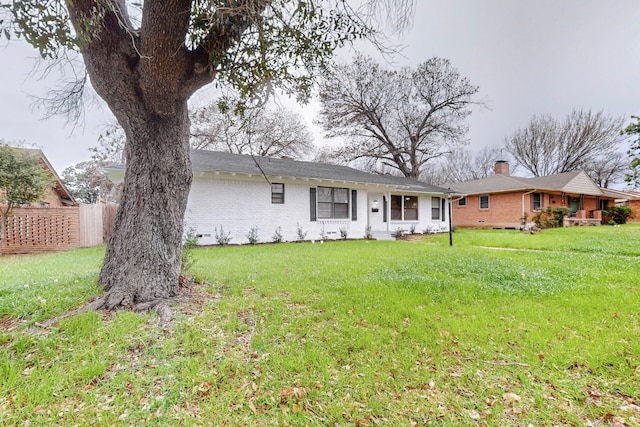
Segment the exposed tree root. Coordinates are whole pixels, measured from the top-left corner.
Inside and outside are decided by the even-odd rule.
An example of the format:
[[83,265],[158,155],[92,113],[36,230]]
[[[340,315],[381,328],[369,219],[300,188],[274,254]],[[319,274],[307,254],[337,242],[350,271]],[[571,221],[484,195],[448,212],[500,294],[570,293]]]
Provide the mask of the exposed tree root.
[[35,323],[37,327],[48,328],[62,320],[85,312],[103,310],[107,312],[116,311],[122,309],[130,309],[136,312],[155,311],[159,316],[159,326],[164,327],[171,321],[173,314],[170,305],[171,299],[157,299],[152,301],[140,303],[133,306],[122,304],[128,299],[120,293],[116,295],[109,293],[82,306],[42,322]]
[[43,322],[39,322],[35,323],[35,325],[42,328],[46,328],[50,327],[55,324],[57,324],[60,320],[77,315],[78,314],[94,310],[99,310],[104,307],[105,301],[107,297],[106,295],[94,300],[80,307],[67,312],[61,315],[54,317]]

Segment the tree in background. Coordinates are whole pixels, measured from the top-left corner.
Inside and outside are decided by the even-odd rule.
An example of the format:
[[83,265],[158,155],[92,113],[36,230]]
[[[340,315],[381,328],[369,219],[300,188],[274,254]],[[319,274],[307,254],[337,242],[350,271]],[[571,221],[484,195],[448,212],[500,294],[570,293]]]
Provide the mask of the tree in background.
[[124,163],[124,149],[126,137],[122,128],[116,121],[107,125],[105,129],[98,137],[99,146],[90,148],[91,160],[80,162],[67,168],[62,172],[61,179],[76,200],[91,204],[102,201],[109,203],[118,203],[121,194],[122,184],[114,184],[107,176],[104,171],[104,167],[120,164]]
[[471,106],[481,104],[475,97],[479,88],[471,84],[467,78],[461,76],[447,59],[431,58],[414,69],[408,68],[392,71],[384,69],[371,58],[358,55],[352,64],[335,66],[320,83],[319,94],[321,105],[318,121],[328,137],[345,137],[346,144],[334,152],[334,157],[346,163],[350,162],[374,171],[383,172],[391,171],[412,178],[418,178],[427,164],[434,159],[452,152],[466,143],[465,139],[468,129],[465,120],[471,113]]
[[625,177],[625,181],[636,190],[640,185],[640,117],[632,116],[632,117],[636,122],[628,125],[624,131],[625,134],[634,136],[637,138],[631,144],[631,146],[627,154],[631,160],[630,165],[630,172]]
[[[534,116],[528,126],[518,130],[505,141],[505,148],[521,166],[535,176],[547,176],[581,169],[596,178],[601,175],[608,176],[602,182],[611,183],[612,177],[619,177],[625,168],[620,162],[612,161],[612,155],[620,149],[623,139],[620,134],[624,119],[607,116],[602,112],[593,113],[589,111],[575,110],[562,122],[550,116]],[[609,172],[602,174],[608,168]]]
[[[8,18],[0,20],[0,34],[15,33],[40,50],[41,57],[59,59],[69,50],[80,51],[91,85],[109,107],[126,134],[125,156],[127,167],[122,196],[98,281],[107,294],[94,305],[106,309],[129,308],[140,310],[156,309],[161,315],[161,323],[169,320],[170,312],[165,301],[178,293],[184,217],[192,176],[189,154],[189,125],[187,101],[195,91],[213,82],[235,88],[243,99],[263,101],[276,86],[301,100],[307,99],[318,74],[327,67],[336,49],[353,40],[375,37],[374,29],[344,0],[291,1],[287,0],[173,0],[137,2],[121,0],[54,0],[45,2],[28,0],[18,2],[4,1],[0,4],[8,13]],[[370,2],[386,6],[390,16],[399,16],[413,5],[410,0],[382,0]]]
[[28,205],[41,199],[46,189],[52,186],[52,178],[45,170],[40,163],[39,157],[30,155],[28,151],[19,149],[9,146],[0,140],[0,245],[4,239],[7,220],[15,206]]
[[484,147],[476,153],[465,149],[460,149],[455,151],[440,158],[438,162],[425,169],[421,177],[424,181],[434,185],[442,185],[448,183],[455,183],[462,182],[484,178],[493,175],[495,162],[498,160],[505,160],[501,149],[497,147]]
[[73,166],[68,167],[62,172],[61,179],[66,187],[76,200],[84,203],[93,204],[101,201],[109,203],[117,203],[117,198],[115,189],[116,185],[107,177],[102,168],[107,166],[93,160],[80,162]]
[[624,181],[626,173],[629,169],[629,164],[628,159],[623,152],[616,151],[607,156],[601,156],[596,159],[586,163],[583,167],[583,169],[597,185],[604,188],[608,188],[612,185]]
[[221,109],[215,104],[197,109],[191,113],[191,148],[219,151],[224,151],[237,154],[250,154],[269,157],[286,157],[301,159],[310,155],[314,148],[313,139],[301,115],[287,110],[281,107],[271,108],[265,106],[244,111],[242,114],[236,114],[234,109]]

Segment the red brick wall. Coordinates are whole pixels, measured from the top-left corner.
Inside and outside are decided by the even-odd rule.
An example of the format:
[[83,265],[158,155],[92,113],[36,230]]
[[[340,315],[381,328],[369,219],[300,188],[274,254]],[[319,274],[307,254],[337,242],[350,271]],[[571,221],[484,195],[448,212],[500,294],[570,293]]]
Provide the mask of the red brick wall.
[[[461,208],[456,200],[452,206],[452,222],[454,226],[465,227],[475,227],[498,228],[513,227],[517,228],[521,227],[522,205],[522,192],[515,193],[498,193],[489,195],[489,209],[479,209],[479,195],[467,196],[467,205]],[[542,208],[555,207],[563,207],[561,194],[543,193]],[[585,212],[585,218],[589,216],[589,211],[596,211],[598,207],[596,202],[596,198],[592,196],[583,196],[583,208]],[[531,221],[536,212],[531,210],[531,194],[524,194],[524,211],[527,216],[527,220]],[[564,201],[568,204],[568,195]],[[638,211],[640,215],[640,205]]]
[[[479,209],[479,195],[468,196],[466,206],[460,207],[457,201],[453,203],[452,210],[452,221],[453,225],[463,227],[520,227],[520,218],[522,214],[522,193],[500,193],[489,195],[489,209]],[[525,212],[528,212],[529,217],[533,216],[529,213],[530,196],[525,196]]]
[[630,200],[629,205],[629,207],[631,207],[634,216],[628,221],[633,222],[640,222],[640,200]]

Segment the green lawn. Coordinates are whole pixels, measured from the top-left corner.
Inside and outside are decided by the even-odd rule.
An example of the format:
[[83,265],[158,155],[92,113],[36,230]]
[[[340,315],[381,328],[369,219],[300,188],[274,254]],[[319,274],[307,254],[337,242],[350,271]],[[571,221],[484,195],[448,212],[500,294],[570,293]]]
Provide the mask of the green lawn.
[[194,274],[207,280],[175,307],[175,319],[164,329],[157,328],[157,315],[120,312],[113,315],[91,312],[73,316],[46,330],[34,324],[78,306],[100,292],[95,283],[104,249],[99,248],[36,256],[0,257],[0,419],[6,425],[314,425],[323,426],[428,425],[640,425],[640,225],[589,227],[549,230],[533,235],[506,230],[457,230],[453,247],[448,247],[448,235],[427,236],[417,241],[347,241],[196,249]]

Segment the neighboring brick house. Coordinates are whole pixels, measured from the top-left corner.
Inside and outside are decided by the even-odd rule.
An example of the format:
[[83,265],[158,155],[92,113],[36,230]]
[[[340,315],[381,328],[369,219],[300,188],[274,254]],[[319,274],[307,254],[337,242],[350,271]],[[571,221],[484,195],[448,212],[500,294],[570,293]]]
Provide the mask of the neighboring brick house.
[[15,149],[25,153],[30,156],[38,158],[42,167],[53,179],[53,186],[46,189],[40,200],[31,204],[31,207],[52,207],[73,206],[77,205],[76,201],[64,185],[60,178],[44,154],[41,149],[15,148]]
[[33,206],[46,206],[50,207],[73,206],[78,205],[74,198],[65,186],[53,167],[40,149],[22,149],[33,156],[38,156],[40,163],[45,170],[52,176],[54,183],[53,187],[46,189],[41,201],[34,203]]
[[566,207],[571,211],[565,221],[566,225],[601,224],[601,210],[614,205],[617,196],[596,185],[584,171],[576,171],[542,177],[529,178],[510,176],[508,163],[504,161],[497,161],[494,170],[494,175],[481,179],[445,185],[465,196],[461,198],[456,197],[452,205],[452,221],[454,226],[467,227],[508,228],[521,228],[523,215],[529,222],[536,213],[549,207]]
[[[198,150],[192,150],[193,179],[185,217],[185,227],[194,229],[201,245],[212,245],[217,243],[215,236],[222,229],[231,235],[231,243],[248,243],[247,233],[257,226],[259,241],[270,242],[278,228],[285,242],[299,240],[298,230],[306,234],[305,240],[320,240],[321,235],[329,239],[341,239],[341,229],[351,238],[363,238],[369,226],[374,238],[388,238],[399,229],[406,231],[448,231],[447,190],[407,178],[371,174],[345,166]],[[123,179],[124,167],[105,169],[115,183]]]
[[65,250],[79,247],[81,243],[80,230],[79,206],[66,188],[42,151],[38,149],[19,149],[19,150],[38,159],[41,166],[53,178],[53,186],[46,189],[42,197],[37,201],[28,206],[17,206],[13,208],[6,222],[0,226],[4,227],[4,237],[0,245],[0,253],[35,253],[39,252]]
[[620,206],[627,206],[631,208],[633,213],[632,217],[628,219],[628,222],[640,222],[640,191],[626,191],[612,190],[608,189],[607,192],[616,197],[615,205]]

